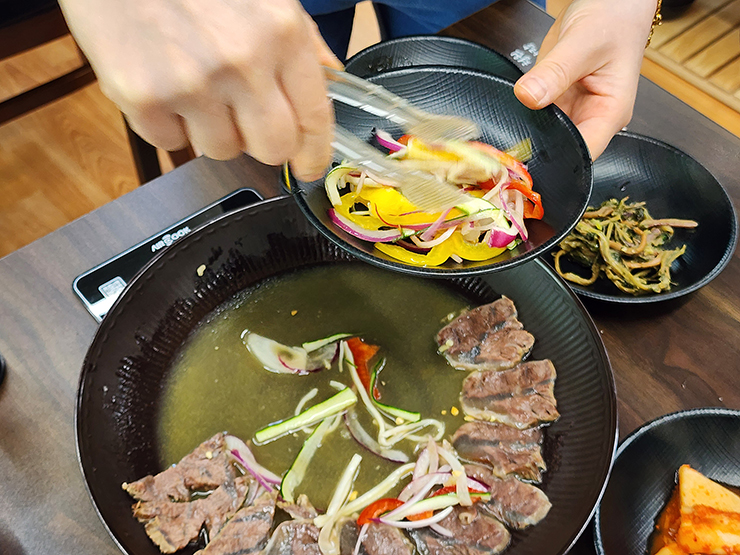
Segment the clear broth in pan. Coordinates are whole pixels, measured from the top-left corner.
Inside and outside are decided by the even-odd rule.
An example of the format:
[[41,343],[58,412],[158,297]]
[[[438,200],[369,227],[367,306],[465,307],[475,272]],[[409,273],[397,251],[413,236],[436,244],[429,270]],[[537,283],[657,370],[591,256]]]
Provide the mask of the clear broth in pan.
[[[451,415],[452,406],[459,408],[459,395],[465,372],[455,371],[436,351],[435,335],[450,314],[479,303],[446,282],[425,280],[391,273],[365,265],[352,263],[309,268],[276,277],[240,294],[214,312],[199,325],[177,355],[165,386],[157,428],[161,467],[171,465],[217,431],[227,431],[248,441],[259,428],[292,416],[299,401],[311,388],[318,387],[318,394],[309,404],[320,402],[336,392],[328,385],[330,380],[351,384],[348,372],[338,373],[336,362],[331,369],[304,376],[271,373],[263,369],[240,340],[244,329],[292,346],[342,332],[352,333],[381,348],[379,355],[387,358],[387,363],[379,378],[383,403],[421,412],[423,417],[433,417],[445,422],[447,437],[463,423],[462,413]],[[364,457],[355,487],[361,494],[398,466],[358,446],[342,426],[323,444],[312,461],[299,493],[306,493],[317,508],[326,508],[339,476],[355,451]],[[307,435],[298,433],[252,449],[259,462],[281,476],[288,469]],[[364,426],[373,436],[377,432],[367,418]],[[358,405],[360,415],[367,412]]]

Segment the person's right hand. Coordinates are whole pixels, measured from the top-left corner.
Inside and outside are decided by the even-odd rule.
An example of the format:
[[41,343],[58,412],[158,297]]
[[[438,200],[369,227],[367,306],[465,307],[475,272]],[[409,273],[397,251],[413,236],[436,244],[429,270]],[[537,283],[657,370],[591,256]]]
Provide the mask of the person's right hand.
[[260,161],[274,166],[288,160],[296,176],[302,179],[318,178],[330,161],[333,114],[326,90],[322,65],[341,67],[320,36],[312,20],[296,0],[60,0],[70,29],[95,71],[104,93],[119,106],[133,129],[146,140],[166,150],[177,150],[189,143],[210,158],[230,159],[244,151]]

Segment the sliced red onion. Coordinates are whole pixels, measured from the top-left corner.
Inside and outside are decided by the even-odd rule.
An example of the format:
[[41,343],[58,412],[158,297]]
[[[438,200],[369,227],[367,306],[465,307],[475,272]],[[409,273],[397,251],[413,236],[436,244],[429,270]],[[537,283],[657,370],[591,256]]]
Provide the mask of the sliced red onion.
[[435,236],[437,231],[440,227],[445,221],[451,210],[450,208],[442,213],[434,223],[422,234],[421,239],[424,241],[429,241]]
[[332,208],[327,211],[330,218],[339,228],[352,235],[362,240],[372,242],[394,242],[402,237],[400,232],[396,230],[368,230],[360,226],[349,220]]
[[304,348],[298,347],[292,347],[281,344],[273,340],[254,333],[248,333],[243,340],[248,349],[259,361],[265,369],[277,373],[306,374],[307,354]]
[[439,453],[437,443],[430,437],[428,441],[427,449],[429,450],[430,458],[429,467],[428,472],[433,473],[439,471]]
[[452,227],[444,231],[440,236],[435,239],[430,240],[426,241],[421,240],[414,235],[410,237],[412,241],[419,247],[424,248],[431,248],[440,244],[447,240],[454,232],[456,228]]
[[409,461],[409,457],[402,451],[384,448],[374,439],[370,436],[367,432],[360,424],[357,417],[356,411],[351,408],[344,413],[344,420],[347,427],[354,440],[363,447],[378,456],[397,463],[405,463]]
[[244,469],[255,478],[260,485],[269,490],[275,489],[274,486],[281,483],[281,478],[260,465],[245,442],[236,436],[229,435],[225,436],[225,445],[229,452]]
[[507,188],[506,184],[499,189],[499,197],[502,207],[506,214],[508,218],[517,230],[519,234],[525,242],[527,240],[528,236],[526,229],[523,224],[523,222],[519,222],[507,202],[504,196],[504,192],[505,192]]
[[393,139],[390,134],[380,129],[375,129],[375,136],[379,144],[392,152],[395,152],[406,148],[406,146]]
[[415,480],[428,473],[430,456],[428,448],[424,448],[419,454],[415,465],[412,477],[412,481]]
[[383,524],[406,529],[412,529],[428,527],[439,522],[448,516],[452,511],[454,507],[451,506],[446,508],[429,518],[415,521],[398,521],[388,520],[386,515],[374,520]]
[[364,524],[360,529],[353,553],[353,555],[359,555],[361,545],[366,535],[369,524]]
[[487,493],[491,490],[489,486],[469,476],[467,478],[469,488],[479,492]]
[[487,239],[488,246],[494,248],[502,248],[507,246],[516,239],[517,235],[516,233],[512,234],[506,230],[495,227],[491,229]]
[[429,525],[429,528],[436,532],[437,533],[445,537],[453,537],[453,536],[452,532],[440,525],[436,523],[434,523]]
[[445,473],[436,472],[438,473],[426,474],[410,482],[401,492],[398,496],[399,500],[406,502],[413,498],[417,493],[428,486],[430,487],[426,489],[427,493],[432,486],[439,484],[444,484],[452,477],[449,472]]

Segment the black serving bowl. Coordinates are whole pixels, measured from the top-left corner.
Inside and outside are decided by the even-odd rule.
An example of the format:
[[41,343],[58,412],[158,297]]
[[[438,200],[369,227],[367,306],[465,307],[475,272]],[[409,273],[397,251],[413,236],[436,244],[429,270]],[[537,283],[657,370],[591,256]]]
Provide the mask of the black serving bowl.
[[[592,286],[583,286],[568,282],[577,294],[602,301],[638,304],[669,300],[685,295],[707,284],[723,270],[731,258],[736,246],[738,231],[738,221],[731,201],[727,193],[711,172],[686,153],[658,140],[630,132],[620,132],[614,137],[605,151],[593,164],[594,186],[589,205],[596,207],[606,200],[628,196],[631,202],[644,201],[652,217],[690,219],[697,221],[699,225],[694,229],[676,229],[674,237],[667,247],[673,249],[685,243],[686,251],[672,266],[671,277],[674,284],[669,291],[636,296],[620,291],[607,277],[600,277]],[[565,272],[573,272],[583,276],[590,274],[590,270],[561,257],[561,269]],[[548,255],[545,259],[552,265],[552,256]]]
[[409,67],[428,66],[460,67],[483,72],[513,80],[517,80],[522,74],[521,70],[507,58],[495,51],[473,42],[457,38],[432,35],[404,37],[381,42],[362,50],[349,59],[345,66],[346,71],[367,78],[390,70]]
[[[125,554],[156,555],[160,552],[145,534],[144,527],[131,514],[132,501],[120,485],[162,470],[158,429],[161,401],[173,361],[184,341],[200,322],[237,293],[279,275],[318,265],[361,264],[327,240],[306,220],[290,197],[281,197],[231,212],[198,228],[162,252],[134,277],[104,318],[87,353],[80,378],[75,416],[78,457],[92,502],[111,537]],[[571,547],[589,521],[605,487],[616,445],[617,412],[614,379],[599,332],[575,294],[543,262],[536,260],[516,268],[479,277],[449,280],[438,284],[464,294],[474,304],[489,302],[504,294],[516,302],[520,319],[537,339],[531,357],[552,359],[559,373],[554,387],[561,418],[546,429],[543,455],[548,465],[542,486],[553,507],[543,522],[526,530],[514,532],[506,555],[561,555]],[[215,431],[233,429],[229,418],[247,419],[254,408],[245,404],[243,414],[215,409],[220,420]],[[180,552],[189,555],[199,548],[192,544]],[[356,305],[347,310],[363,310],[361,294]],[[193,436],[192,448],[208,438]],[[398,334],[413,333],[413,329],[401,328]],[[334,284],[326,283],[327,295]]]
[[666,505],[676,483],[676,472],[681,465],[688,464],[711,479],[727,485],[740,487],[740,411],[718,408],[700,408],[666,415],[646,424],[627,437],[619,447],[607,488],[594,519],[594,540],[598,555],[644,555],[649,552],[649,543],[658,515]]
[[[592,189],[592,175],[590,155],[581,135],[563,112],[554,105],[535,112],[524,107],[513,94],[513,82],[489,74],[464,69],[444,67],[420,67],[389,71],[369,79],[431,112],[464,116],[476,122],[482,130],[482,141],[504,150],[528,138],[532,140],[533,156],[528,166],[534,182],[534,189],[542,195],[545,215],[542,220],[527,220],[529,240],[489,261],[457,263],[451,260],[439,267],[418,267],[403,263],[376,250],[373,243],[360,240],[337,227],[327,215],[331,205],[324,188],[324,177],[311,183],[297,182],[291,189],[300,208],[309,220],[327,238],[351,254],[367,262],[387,269],[430,277],[467,276],[493,272],[513,267],[537,257],[550,249],[572,229],[585,211]],[[336,103],[336,122],[364,140],[370,140],[373,128],[385,129],[397,138],[403,131],[386,120],[352,107]]]

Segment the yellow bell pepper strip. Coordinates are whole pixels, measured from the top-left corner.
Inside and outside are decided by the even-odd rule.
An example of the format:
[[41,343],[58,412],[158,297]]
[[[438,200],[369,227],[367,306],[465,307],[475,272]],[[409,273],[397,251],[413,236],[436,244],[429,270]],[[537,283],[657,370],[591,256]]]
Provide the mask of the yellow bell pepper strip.
[[401,246],[387,243],[375,243],[375,248],[387,255],[402,262],[412,265],[422,267],[431,267],[438,266],[447,261],[453,251],[450,242],[450,238],[448,240],[434,247],[426,254],[417,253],[409,250]]
[[465,240],[460,233],[454,233],[447,242],[452,242],[452,252],[465,260],[474,261],[484,261],[498,256],[507,250],[506,247],[497,248],[493,247],[489,247],[486,243],[471,243]]
[[415,137],[407,137],[405,143],[407,148],[404,155],[405,159],[428,160],[457,161],[461,159],[458,155],[449,151],[443,147],[439,147],[427,144]]
[[497,248],[491,247],[484,243],[473,244],[466,241],[459,232],[455,232],[449,239],[434,247],[426,254],[418,253],[410,251],[401,246],[388,243],[375,243],[375,248],[387,255],[408,264],[423,267],[431,267],[438,266],[447,261],[452,254],[469,261],[484,261],[498,256],[506,251],[506,247]]
[[[431,213],[421,211],[404,197],[399,191],[391,187],[362,189],[358,198],[367,202],[370,211],[374,217],[383,222],[383,225],[404,226],[432,225],[441,215],[441,213]],[[451,221],[465,216],[460,210],[452,209],[445,221]]]

